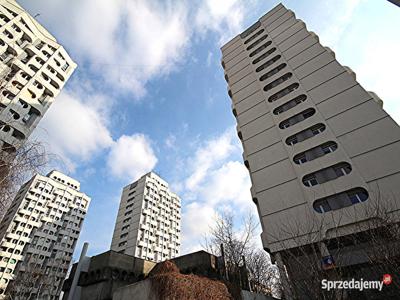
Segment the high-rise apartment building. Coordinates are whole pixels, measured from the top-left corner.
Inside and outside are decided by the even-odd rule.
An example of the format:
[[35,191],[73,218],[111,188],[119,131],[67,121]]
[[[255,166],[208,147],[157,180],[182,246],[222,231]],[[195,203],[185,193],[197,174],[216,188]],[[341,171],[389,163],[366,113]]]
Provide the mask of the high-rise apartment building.
[[180,250],[180,225],[181,221],[180,212],[181,207],[180,198],[169,190],[168,183],[152,171],[128,186],[124,187],[112,240],[111,250],[117,251],[143,259],[158,262],[173,258],[179,256]]
[[62,46],[58,44],[55,38],[20,6],[14,0],[0,0],[0,145],[6,152],[14,152],[29,136],[72,74],[76,66]]
[[63,281],[67,273],[81,228],[91,199],[80,191],[80,183],[73,179],[57,171],[52,171],[46,176],[37,175],[22,186],[0,225],[0,299],[11,289],[14,293],[18,292],[19,299],[58,299]]
[[[237,122],[237,131],[244,150],[243,157],[250,174],[252,183],[251,194],[257,207],[263,230],[262,241],[266,250],[278,259],[285,250],[323,240],[328,242],[331,237],[343,236],[357,231],[371,219],[366,210],[376,204],[388,207],[388,216],[398,208],[400,196],[400,128],[382,108],[382,102],[373,92],[368,92],[357,82],[355,73],[338,62],[333,51],[321,45],[316,34],[308,31],[305,24],[280,3],[249,28],[222,47],[222,62],[228,87],[228,93],[232,101],[232,110]],[[339,263],[336,246],[331,243],[320,249],[321,255]],[[352,264],[350,243],[341,255],[348,255],[341,263]],[[365,258],[359,253],[356,263],[366,263]]]

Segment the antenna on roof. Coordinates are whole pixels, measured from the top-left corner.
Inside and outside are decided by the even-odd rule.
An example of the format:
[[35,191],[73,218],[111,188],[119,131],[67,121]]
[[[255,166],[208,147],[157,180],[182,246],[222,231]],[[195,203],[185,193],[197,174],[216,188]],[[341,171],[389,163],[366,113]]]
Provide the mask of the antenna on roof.
[[38,13],[35,15],[34,14],[34,18],[36,18],[40,16],[42,14]]

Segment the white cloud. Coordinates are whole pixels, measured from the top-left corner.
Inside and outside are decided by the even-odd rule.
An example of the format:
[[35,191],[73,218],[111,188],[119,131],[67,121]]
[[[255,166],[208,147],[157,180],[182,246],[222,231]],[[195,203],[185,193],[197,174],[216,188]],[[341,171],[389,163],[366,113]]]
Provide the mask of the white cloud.
[[47,144],[49,148],[49,152],[61,156],[65,161],[70,169],[74,169],[73,158],[78,158],[84,160],[90,159],[92,155],[103,149],[108,148],[112,143],[112,139],[110,133],[105,125],[105,121],[94,108],[81,102],[76,96],[63,90],[44,117],[40,124],[38,131],[39,138]]
[[232,154],[237,147],[233,142],[234,134],[234,129],[229,129],[224,133],[220,136],[214,139],[207,141],[204,146],[201,147],[196,151],[193,159],[190,159],[189,164],[193,171],[191,175],[185,180],[185,185],[188,190],[193,191],[197,189],[199,185],[205,177],[210,169],[225,159]]
[[205,235],[209,233],[210,226],[212,225],[215,219],[216,212],[212,206],[206,205],[204,203],[194,202],[185,206],[182,216],[182,236],[183,246],[182,253],[188,253],[202,249],[201,244]]
[[236,161],[229,161],[222,165],[219,169],[215,170],[209,174],[207,185],[203,185],[203,189],[201,193],[202,197],[206,202],[214,205],[229,204],[233,204],[240,207],[253,208],[254,204],[251,200],[250,188],[251,186],[249,173],[243,163]]
[[210,67],[212,62],[213,57],[213,53],[210,51],[209,50],[207,57],[206,64],[207,62],[207,67]]
[[208,31],[214,31],[218,33],[220,37],[220,43],[223,43],[234,37],[237,33],[241,31],[246,10],[246,2],[238,0],[207,0],[202,3],[197,12],[196,19],[196,25],[199,32],[204,34]]
[[338,1],[324,1],[324,7],[320,9],[322,9],[327,13],[325,17],[325,27],[320,34],[321,40],[333,49],[337,48],[342,36],[345,32],[352,21],[356,9],[363,0],[340,0]]
[[176,147],[176,141],[177,139],[175,135],[171,134],[169,134],[166,139],[165,142],[165,146],[168,148],[173,150],[176,149],[177,145]]
[[234,128],[230,128],[221,135],[206,141],[199,146],[193,157],[188,159],[186,172],[180,176],[187,178],[184,185],[179,185],[179,193],[184,201],[193,201],[184,207],[182,220],[183,244],[183,253],[200,249],[204,235],[208,233],[210,227],[215,221],[215,216],[218,212],[227,211],[237,214],[248,211],[256,214],[256,208],[251,199],[250,188],[251,185],[248,171],[241,161],[234,160],[240,155],[241,151],[235,132]]
[[157,159],[151,146],[151,142],[148,137],[142,134],[135,134],[131,136],[122,135],[112,146],[107,161],[108,166],[110,169],[112,174],[117,177],[133,181],[137,179],[144,174],[152,170],[157,163]]
[[[360,55],[361,59],[360,64],[356,67],[358,80],[369,90],[374,91],[384,102],[384,106],[391,114],[394,119],[400,124],[400,105],[398,101],[398,71],[400,68],[400,60],[396,58],[400,52],[400,41],[392,38],[389,36],[382,38],[376,33],[371,35],[365,44],[366,46]],[[375,42],[381,38],[382,42]]]
[[85,62],[85,67],[89,66],[91,70],[100,76],[107,85],[133,93],[136,98],[140,98],[146,93],[145,85],[151,78],[167,74],[172,70],[184,59],[185,49],[191,34],[187,21],[187,7],[181,2],[162,2],[138,0],[127,1],[123,0],[115,0],[111,3],[107,0],[89,0],[73,1],[61,0],[53,3],[43,0],[37,0],[34,4],[22,1],[23,5],[28,7],[33,12],[42,11],[43,15],[39,20],[49,24],[51,29],[55,27],[55,35],[59,36],[64,44],[68,45],[68,49],[72,49],[71,53],[79,60]]

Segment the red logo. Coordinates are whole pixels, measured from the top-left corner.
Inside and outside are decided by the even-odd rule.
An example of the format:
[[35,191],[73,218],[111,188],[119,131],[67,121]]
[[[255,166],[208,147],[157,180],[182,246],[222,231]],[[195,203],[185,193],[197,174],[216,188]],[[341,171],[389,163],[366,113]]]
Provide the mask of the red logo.
[[388,285],[390,285],[392,282],[392,276],[389,274],[384,274],[383,277],[383,284]]

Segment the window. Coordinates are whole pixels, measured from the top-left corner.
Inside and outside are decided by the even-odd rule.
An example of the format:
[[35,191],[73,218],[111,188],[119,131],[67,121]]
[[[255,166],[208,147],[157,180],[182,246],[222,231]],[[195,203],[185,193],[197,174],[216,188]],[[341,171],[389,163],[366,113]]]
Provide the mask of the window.
[[299,85],[298,83],[294,83],[276,93],[269,97],[268,100],[269,102],[273,102],[281,98],[298,89]]
[[283,121],[285,122],[281,122],[279,126],[281,129],[285,129],[289,127],[290,127],[290,123],[287,121]]
[[310,187],[318,184],[322,184],[326,182],[331,181],[343,176],[347,175],[351,173],[352,169],[349,163],[343,162],[340,163],[323,169],[307,175],[303,177],[303,184],[308,187]]
[[312,133],[315,135],[317,135],[321,133],[326,129],[325,125],[321,124],[318,124],[321,126],[315,126],[311,128]]
[[296,164],[302,164],[307,162],[307,159],[305,153],[298,155],[296,155],[294,159],[293,159]]
[[275,109],[274,112],[275,115],[278,115],[284,112],[283,108],[281,107],[279,107]]
[[[338,147],[337,143],[331,141],[310,149],[304,152],[297,154],[293,159],[296,164],[301,164],[318,158],[328,154],[335,151]],[[323,150],[327,148],[332,149],[332,151],[325,151]]]
[[303,184],[308,187],[311,187],[316,185],[319,184],[319,183],[314,175],[308,175],[310,176],[305,176],[303,179]]
[[264,81],[264,80],[269,78],[276,74],[287,66],[287,64],[285,63],[283,63],[281,64],[275,68],[265,74],[260,77],[260,81]]
[[316,111],[315,110],[314,108],[309,108],[291,117],[290,118],[283,121],[279,124],[279,128],[284,129],[294,125],[305,120],[306,119],[314,115]]
[[354,190],[352,191],[347,193],[347,195],[349,198],[352,204],[355,204],[366,201],[368,199],[368,195],[365,191],[359,190]]
[[259,47],[255,50],[252,52],[251,52],[249,56],[252,57],[257,54],[264,50],[265,49],[270,45],[273,43],[270,41],[269,41]]
[[294,107],[306,101],[307,97],[306,95],[302,94],[289,101],[278,107],[273,110],[274,115],[278,115],[284,112],[289,110]]
[[256,64],[264,59],[270,55],[274,52],[276,51],[276,47],[274,47],[272,48],[265,53],[260,56],[253,61],[253,62],[251,63]]
[[338,178],[339,177],[344,176],[349,174],[352,170],[351,166],[348,164],[341,164],[334,167],[335,172]]
[[292,77],[293,74],[289,72],[290,73],[287,73],[270,83],[264,87],[264,91],[268,91],[276,87],[284,82],[288,80]]
[[5,36],[6,36],[10,39],[13,39],[13,35],[7,30],[6,30],[3,32]]
[[286,143],[289,145],[293,145],[299,142],[301,142],[325,131],[326,127],[324,124],[320,123],[316,125],[315,125],[300,132],[286,139]]
[[281,55],[278,55],[274,57],[258,67],[257,66],[256,72],[259,72],[263,70],[277,61],[281,58]]
[[130,225],[126,225],[122,227],[121,230],[122,231],[129,229]]
[[256,38],[257,36],[261,35],[264,31],[264,29],[262,29],[260,30],[254,34],[254,35],[245,41],[244,44],[246,44],[250,42]]
[[334,210],[336,210],[354,205],[363,202],[367,200],[369,196],[367,191],[363,188],[356,188],[340,193],[336,194],[314,201],[313,206],[314,210],[319,213],[325,213]]
[[65,63],[62,68],[63,71],[67,71],[68,70],[70,65],[67,63]]
[[264,35],[252,44],[247,47],[246,50],[250,50],[256,46],[268,37],[268,35]]
[[251,34],[261,26],[261,24],[259,21],[257,22],[253,25],[247,29],[242,33],[241,32],[240,36],[242,39],[245,38]]
[[325,153],[323,154],[328,154],[334,152],[337,148],[337,144],[333,142],[329,142],[331,143],[327,143],[321,146],[322,150]]
[[298,143],[297,136],[292,136],[286,139],[286,144],[289,145],[293,146],[294,145]]

